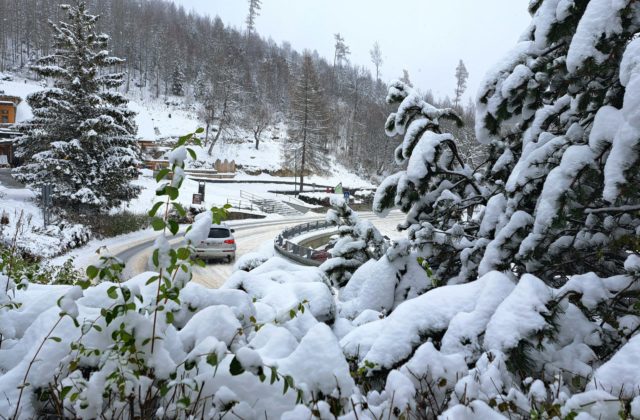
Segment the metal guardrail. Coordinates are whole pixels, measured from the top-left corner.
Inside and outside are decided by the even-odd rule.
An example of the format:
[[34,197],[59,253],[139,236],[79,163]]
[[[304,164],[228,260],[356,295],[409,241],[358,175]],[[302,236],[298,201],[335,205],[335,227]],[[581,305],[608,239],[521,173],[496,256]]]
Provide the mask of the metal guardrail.
[[259,210],[259,207],[249,200],[244,200],[228,199],[227,198],[226,203],[231,205],[234,209],[241,209],[253,211],[254,210]]
[[283,230],[281,234],[276,237],[274,241],[274,246],[277,251],[291,259],[305,265],[318,266],[322,263],[312,259],[312,255],[315,249],[299,245],[288,240],[306,233],[326,229],[335,226],[331,223],[326,221],[316,221],[294,226]]
[[261,211],[269,214],[276,213],[276,207],[272,204],[267,204],[267,200],[263,197],[259,196],[243,190],[240,190],[240,197],[246,200],[251,203],[256,208]]

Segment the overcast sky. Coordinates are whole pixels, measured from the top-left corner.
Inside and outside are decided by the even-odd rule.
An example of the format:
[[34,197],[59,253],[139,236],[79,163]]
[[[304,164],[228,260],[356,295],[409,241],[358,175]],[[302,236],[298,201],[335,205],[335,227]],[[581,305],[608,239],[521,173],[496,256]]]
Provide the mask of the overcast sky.
[[[485,72],[514,45],[530,21],[527,11],[528,0],[263,0],[261,14],[257,20],[256,26],[260,36],[273,38],[277,42],[288,41],[296,50],[311,49],[332,61],[334,42],[333,33],[341,33],[351,50],[351,62],[374,70],[368,54],[374,42],[379,41],[383,54],[382,79],[386,81],[401,77],[403,67],[408,70],[413,83],[423,91],[430,89],[439,97],[452,96],[455,86],[455,69],[460,59],[464,61],[470,74],[466,98],[473,96]],[[219,15],[225,24],[244,30],[248,7],[247,0],[173,0],[188,9],[212,16]]]

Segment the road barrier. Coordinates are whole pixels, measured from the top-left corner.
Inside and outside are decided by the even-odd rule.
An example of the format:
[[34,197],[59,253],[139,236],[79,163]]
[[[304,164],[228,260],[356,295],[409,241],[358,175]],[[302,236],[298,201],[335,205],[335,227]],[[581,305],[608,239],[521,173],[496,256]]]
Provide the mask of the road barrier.
[[276,251],[290,259],[304,265],[315,266],[321,265],[322,261],[312,259],[313,254],[316,250],[312,248],[299,245],[290,241],[293,238],[310,232],[327,229],[336,226],[331,223],[326,221],[316,221],[294,226],[283,230],[281,234],[276,237],[274,241],[274,246]]

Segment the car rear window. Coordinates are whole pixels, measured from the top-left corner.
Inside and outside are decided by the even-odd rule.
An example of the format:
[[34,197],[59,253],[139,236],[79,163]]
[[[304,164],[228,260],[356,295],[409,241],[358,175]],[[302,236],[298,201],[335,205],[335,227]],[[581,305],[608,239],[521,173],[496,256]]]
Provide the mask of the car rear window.
[[228,229],[222,228],[211,228],[208,237],[211,238],[226,238],[230,236],[230,233]]

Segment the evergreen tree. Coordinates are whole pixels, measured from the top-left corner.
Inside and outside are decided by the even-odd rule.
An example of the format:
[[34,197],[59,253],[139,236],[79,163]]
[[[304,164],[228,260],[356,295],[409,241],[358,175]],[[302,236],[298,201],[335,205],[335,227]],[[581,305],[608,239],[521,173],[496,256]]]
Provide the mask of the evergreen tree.
[[285,162],[292,162],[296,167],[299,161],[300,185],[300,192],[304,187],[305,171],[310,170],[318,173],[326,170],[327,162],[327,152],[323,146],[326,142],[325,138],[327,134],[327,107],[317,79],[317,74],[310,54],[306,52],[303,58],[298,77],[291,94],[291,112],[289,134],[289,141],[284,150]]
[[441,133],[440,122],[449,119],[460,125],[461,119],[451,108],[439,109],[424,101],[416,91],[402,82],[398,81],[391,85],[387,99],[388,104],[398,104],[398,111],[389,116],[385,128],[389,136],[404,135],[403,143],[395,150],[396,164],[406,165],[406,169],[391,175],[380,184],[374,200],[374,212],[383,213],[396,206],[407,214],[406,221],[398,227],[408,232],[409,239],[434,269],[436,281],[446,282],[459,273],[460,265],[456,251],[461,243],[466,243],[468,237],[474,235],[478,228],[478,220],[464,218],[469,209],[473,209],[485,202],[484,190],[475,177],[472,169],[463,160],[458,151],[457,141],[450,133]]
[[261,0],[248,0],[249,4],[249,11],[246,20],[247,28],[247,32],[250,34],[255,31],[255,22],[261,8]]
[[456,86],[454,98],[454,107],[457,108],[460,104],[463,95],[466,89],[467,85],[467,81],[469,74],[463,61],[460,60],[455,72],[456,82]]
[[[486,77],[478,96],[476,127],[477,139],[491,147],[486,165],[473,169],[461,164],[448,135],[439,134],[438,120],[449,112],[430,107],[399,82],[390,88],[389,101],[401,104],[387,122],[388,134],[404,134],[404,142],[396,151],[396,162],[407,167],[381,183],[373,206],[377,212],[398,206],[408,217],[399,228],[408,230],[411,245],[435,273],[434,289],[399,305],[386,319],[357,328],[342,339],[346,354],[357,356],[360,366],[404,370],[413,362],[398,368],[420,345],[433,347],[435,356],[461,355],[472,370],[451,388],[449,404],[462,409],[481,406],[526,417],[537,409],[526,397],[533,379],[538,382],[539,401],[553,401],[560,386],[576,396],[582,408],[606,399],[622,399],[622,411],[637,394],[634,381],[617,378],[628,363],[623,354],[637,353],[640,318],[640,212],[639,172],[640,156],[640,7],[636,0],[567,2],[539,0],[529,4],[534,19],[516,47]],[[514,406],[496,406],[495,401],[514,401]],[[388,346],[403,350],[390,358]],[[490,374],[492,383],[481,391]],[[411,314],[417,321],[411,324],[406,315]],[[371,296],[362,286],[357,292]],[[457,418],[453,411],[443,417]],[[470,215],[461,210],[474,208]],[[352,278],[361,277],[359,269]]]
[[335,39],[334,60],[334,65],[333,63],[334,68],[342,65],[348,63],[348,57],[350,54],[350,49],[345,42],[344,38],[343,38],[339,32],[333,35]]
[[123,84],[123,73],[110,73],[103,70],[121,64],[122,60],[110,56],[106,50],[109,36],[94,32],[98,17],[89,14],[83,1],[76,6],[61,5],[68,14],[68,22],[52,25],[55,35],[55,50],[53,54],[40,58],[32,68],[39,76],[55,78],[55,86],[30,95],[27,100],[33,111],[33,119],[19,127],[24,135],[19,141],[16,154],[24,164],[15,170],[16,178],[35,189],[44,184],[53,184],[54,198],[58,204],[75,206],[86,209],[108,209],[136,197],[140,190],[129,183],[138,176],[139,150],[134,136],[137,129],[133,119],[134,113],[127,108],[127,100],[113,89]]
[[326,219],[339,228],[339,237],[334,243],[331,252],[331,257],[319,267],[329,278],[334,286],[341,287],[347,283],[354,271],[370,259],[378,259],[383,256],[387,248],[384,238],[371,222],[361,219],[349,206],[344,197],[337,195],[331,197],[332,209],[328,211]]
[[[560,282],[570,274],[593,272],[607,276],[624,272],[623,266],[637,234],[636,228],[640,223],[635,207],[640,200],[638,185],[638,124],[631,111],[638,91],[634,83],[637,37],[640,27],[638,1],[619,1],[602,16],[602,1],[592,0],[573,4],[564,4],[562,9],[552,11],[551,1],[531,2],[535,28],[499,68],[491,72],[480,92],[477,116],[479,141],[491,145],[490,177],[500,195],[501,205],[492,210],[500,214],[495,234],[482,261],[482,272],[515,264],[518,272],[533,273],[552,284]],[[521,214],[519,227],[524,234],[507,242],[500,239],[500,230],[515,228],[513,214]]]
[[172,95],[179,96],[184,96],[185,93],[184,90],[185,75],[180,64],[176,63],[174,66],[174,70],[171,77],[171,91]]

